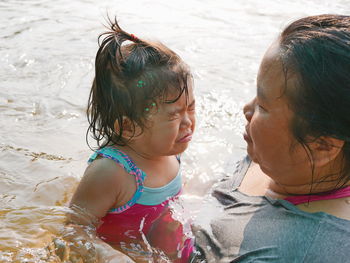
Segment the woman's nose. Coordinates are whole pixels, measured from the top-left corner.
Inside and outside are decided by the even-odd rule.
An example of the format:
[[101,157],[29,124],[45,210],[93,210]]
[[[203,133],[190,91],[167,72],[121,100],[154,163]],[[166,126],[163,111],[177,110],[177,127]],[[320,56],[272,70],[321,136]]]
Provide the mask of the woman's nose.
[[254,99],[247,103],[243,108],[243,112],[248,122],[250,122],[251,119],[254,113],[255,106],[255,102],[256,100],[254,97]]

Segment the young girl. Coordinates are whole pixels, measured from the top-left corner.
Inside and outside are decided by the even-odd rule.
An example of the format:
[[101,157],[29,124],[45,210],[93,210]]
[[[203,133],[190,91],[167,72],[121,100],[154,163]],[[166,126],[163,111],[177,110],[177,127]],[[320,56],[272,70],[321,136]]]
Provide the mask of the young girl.
[[[179,153],[184,152],[192,138],[195,126],[195,103],[192,84],[193,80],[189,69],[177,54],[160,43],[145,41],[123,31],[115,21],[110,23],[110,31],[102,34],[103,38],[96,56],[95,67],[95,76],[90,94],[87,113],[90,126],[88,130],[97,143],[99,149],[89,158],[89,165],[69,205],[76,210],[80,209],[97,218],[99,223],[95,224],[98,236],[104,241],[139,262],[146,259],[151,255],[147,237],[153,222],[164,212],[170,200],[180,194],[182,185]],[[91,219],[79,224],[91,224]]]

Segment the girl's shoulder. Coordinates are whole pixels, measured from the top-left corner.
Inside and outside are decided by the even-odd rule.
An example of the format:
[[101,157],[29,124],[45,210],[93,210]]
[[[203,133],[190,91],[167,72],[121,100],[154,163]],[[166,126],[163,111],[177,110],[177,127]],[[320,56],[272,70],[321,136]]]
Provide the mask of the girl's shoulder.
[[95,159],[90,163],[85,172],[81,184],[86,185],[86,189],[90,189],[90,192],[100,193],[99,198],[103,195],[113,196],[113,201],[108,208],[108,211],[112,207],[119,206],[129,201],[133,196],[137,188],[137,184],[134,176],[129,173],[121,166],[117,165],[115,161],[109,158],[99,158],[101,157]]
[[88,161],[89,164],[87,168],[85,173],[92,177],[96,177],[96,180],[109,182],[115,185],[116,188],[128,186],[135,186],[135,173],[134,171],[136,166],[126,154],[114,147],[104,147],[94,152],[90,157]]
[[87,163],[91,163],[97,159],[101,159],[103,158],[108,159],[112,161],[129,173],[134,170],[135,170],[136,166],[129,156],[119,149],[115,147],[111,146],[107,146],[102,148],[95,151],[90,157]]
[[115,164],[112,160],[105,158],[96,158],[86,169],[82,178],[71,200],[71,205],[77,206],[85,209],[98,218],[103,217],[108,211],[113,206],[124,203],[133,195],[133,191],[136,189],[135,182],[132,177],[123,169]]

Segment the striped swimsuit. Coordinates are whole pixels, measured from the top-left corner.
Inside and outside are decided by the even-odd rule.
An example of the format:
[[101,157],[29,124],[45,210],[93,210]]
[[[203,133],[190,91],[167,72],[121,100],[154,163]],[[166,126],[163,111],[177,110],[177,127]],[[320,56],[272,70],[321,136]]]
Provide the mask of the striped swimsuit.
[[127,172],[135,177],[137,189],[132,198],[125,205],[111,209],[101,220],[101,224],[97,227],[97,234],[102,240],[126,254],[132,257],[144,257],[151,256],[151,252],[140,245],[145,239],[154,221],[160,216],[171,200],[177,197],[180,193],[182,188],[181,169],[173,180],[166,185],[158,188],[150,188],[143,185],[146,175],[142,170],[138,168],[130,158],[124,153],[114,147],[105,147],[95,152],[90,158],[89,164],[99,156],[113,160]]

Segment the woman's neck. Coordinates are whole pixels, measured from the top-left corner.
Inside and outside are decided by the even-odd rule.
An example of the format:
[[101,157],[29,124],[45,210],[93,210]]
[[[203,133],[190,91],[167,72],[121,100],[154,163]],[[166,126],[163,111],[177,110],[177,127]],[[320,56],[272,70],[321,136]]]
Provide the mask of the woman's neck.
[[[265,195],[274,198],[278,198],[283,199],[289,196],[296,195],[315,194],[332,191],[337,189],[343,186],[349,186],[350,182],[344,185],[337,184],[339,176],[327,177],[328,180],[324,179],[325,180],[320,179],[316,180],[312,183],[289,185],[282,184],[275,181],[270,177],[263,172],[258,165],[254,163],[248,170],[246,175],[240,187],[240,191],[241,191],[249,195],[254,195],[259,196]],[[320,178],[326,178],[324,177],[317,177]]]
[[[268,188],[276,192],[287,195],[295,195],[316,194],[328,192],[336,190],[345,186],[350,185],[350,182],[343,183],[341,179],[344,176],[343,171],[343,163],[341,158],[337,158],[331,162],[330,162],[323,166],[318,167],[314,167],[312,173],[307,170],[302,174],[305,174],[304,178],[299,176],[300,179],[291,185],[284,184],[271,179]],[[288,175],[293,177],[293,174]]]
[[312,181],[310,182],[291,185],[287,185],[279,183],[275,181],[270,178],[270,181],[267,188],[271,191],[284,195],[288,196],[293,195],[304,195],[317,194],[329,192],[333,191],[346,186],[350,186],[350,182],[345,183],[339,183],[341,178],[339,173],[332,175],[330,175],[321,171],[315,171],[315,173]]
[[[303,184],[290,186],[286,185],[279,184],[274,181],[270,178],[270,182],[267,188],[267,190],[274,192],[278,194],[287,196],[296,195],[316,194],[323,193],[333,191],[339,188],[344,185],[337,185],[336,182],[319,182],[307,184]],[[345,185],[344,186],[350,185],[349,184],[349,183]]]

